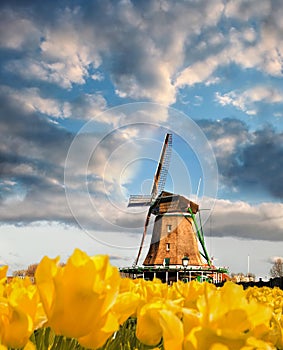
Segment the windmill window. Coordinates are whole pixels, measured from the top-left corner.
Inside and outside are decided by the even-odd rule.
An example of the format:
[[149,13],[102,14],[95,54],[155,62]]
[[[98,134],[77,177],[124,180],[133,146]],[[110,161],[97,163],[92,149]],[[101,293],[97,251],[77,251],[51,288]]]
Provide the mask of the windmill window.
[[166,251],[170,251],[170,243],[166,243]]
[[167,225],[167,232],[171,232],[172,230],[172,225]]

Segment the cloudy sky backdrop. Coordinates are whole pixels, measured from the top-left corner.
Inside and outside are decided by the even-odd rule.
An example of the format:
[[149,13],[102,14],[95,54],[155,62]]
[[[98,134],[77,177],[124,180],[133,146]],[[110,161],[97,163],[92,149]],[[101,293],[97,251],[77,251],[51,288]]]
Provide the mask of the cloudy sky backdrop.
[[[216,265],[228,266],[231,272],[247,272],[248,256],[251,271],[261,277],[267,277],[273,257],[283,256],[283,10],[282,0],[138,1],[52,1],[11,0],[1,1],[0,14],[0,208],[0,264],[9,264],[10,272],[38,261],[43,255],[68,257],[76,246],[91,254],[110,254],[113,263],[119,266],[130,266],[134,260],[141,236],[145,210],[132,211],[126,207],[129,194],[148,193],[165,132],[173,132],[173,153],[166,188],[199,201],[204,214],[207,245]],[[196,194],[200,177],[201,183],[197,199]]]

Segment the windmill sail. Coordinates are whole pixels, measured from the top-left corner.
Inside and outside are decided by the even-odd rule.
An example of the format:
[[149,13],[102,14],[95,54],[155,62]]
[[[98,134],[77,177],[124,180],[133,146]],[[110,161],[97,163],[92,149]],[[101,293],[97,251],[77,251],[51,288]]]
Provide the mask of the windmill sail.
[[167,133],[165,137],[157,168],[155,174],[153,183],[151,193],[150,195],[131,195],[129,200],[128,207],[139,206],[147,206],[152,205],[159,193],[161,193],[165,186],[167,176],[169,167],[172,150],[172,134]]
[[166,134],[162,150],[160,156],[159,162],[155,175],[151,193],[153,201],[154,200],[155,200],[158,194],[160,194],[163,190],[165,186],[169,166],[171,157],[172,149],[172,134]]

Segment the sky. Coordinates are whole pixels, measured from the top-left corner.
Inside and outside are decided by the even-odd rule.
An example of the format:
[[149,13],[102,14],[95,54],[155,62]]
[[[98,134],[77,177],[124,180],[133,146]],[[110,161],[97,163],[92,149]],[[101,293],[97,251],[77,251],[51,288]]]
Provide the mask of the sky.
[[[76,247],[91,255],[107,253],[115,266],[131,266],[137,255],[147,208],[127,208],[128,199],[131,194],[149,194],[164,137],[167,132],[173,135],[172,155],[165,189],[185,196],[199,203],[207,247],[215,265],[228,267],[230,272],[254,273],[258,277],[267,278],[274,259],[283,256],[283,48],[283,9],[281,0],[259,0],[117,1],[53,1],[9,0],[0,3],[0,264],[9,264],[9,273],[37,262],[45,255],[52,257],[59,255],[64,262]],[[144,258],[150,241],[150,229],[143,252]]]

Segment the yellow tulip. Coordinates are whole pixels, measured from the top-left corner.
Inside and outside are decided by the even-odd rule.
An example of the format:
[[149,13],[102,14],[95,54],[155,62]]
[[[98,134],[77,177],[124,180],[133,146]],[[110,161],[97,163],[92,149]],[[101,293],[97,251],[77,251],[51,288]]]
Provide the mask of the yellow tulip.
[[253,350],[257,349],[264,350],[276,350],[276,347],[275,347],[271,344],[265,342],[261,340],[257,339],[253,337],[251,337],[247,339],[246,344],[239,350]]
[[119,294],[112,309],[113,312],[116,316],[120,325],[122,325],[128,318],[132,316],[136,316],[137,308],[144,303],[144,301],[141,295],[140,280],[134,280],[127,278],[122,278],[120,283]]
[[155,299],[159,299],[162,298],[166,299],[168,294],[168,285],[163,283],[159,279],[155,279],[152,281],[148,281],[140,280],[140,283],[143,289],[142,297],[146,302],[149,301],[149,302]]
[[134,286],[131,286],[131,291],[136,293],[140,295],[140,299],[145,303],[153,301],[153,300],[162,298],[166,299],[168,295],[168,286],[160,281],[159,279],[155,279],[152,281],[148,281],[141,279],[137,279],[135,280],[134,281]]
[[[36,271],[36,282],[46,314],[48,318],[48,323],[53,329],[55,333],[79,339],[84,346],[96,348],[98,343],[104,343],[109,335],[118,329],[118,322],[112,317],[110,323],[108,314],[117,297],[120,283],[120,276],[118,270],[110,265],[108,256],[100,256],[90,257],[85,253],[76,249],[68,260],[65,266],[58,266],[58,259],[43,258]],[[99,339],[92,344],[93,333],[96,332]]]
[[142,302],[139,295],[135,293],[131,292],[125,292],[120,294],[119,294],[114,305],[112,309],[113,312],[116,316],[120,325],[122,325],[128,318],[132,316],[136,316],[136,313],[138,308]]
[[175,349],[176,350],[182,349],[183,335],[183,328],[182,323],[177,314],[181,312],[181,307],[172,302],[161,299],[154,302],[145,304],[138,312],[136,334],[138,339],[144,344],[153,346],[158,344],[163,336],[165,350]]
[[229,346],[228,348],[226,345],[219,343],[215,343],[207,350],[229,350]]
[[1,284],[5,282],[6,282],[6,276],[8,268],[9,267],[5,265],[5,266],[0,267],[0,282]]
[[282,349],[283,347],[282,325],[283,325],[282,319],[283,303],[283,291],[277,287],[272,289],[267,287],[262,287],[260,288],[256,287],[246,289],[247,300],[255,300],[261,304],[266,305],[272,307],[273,312],[273,316],[271,320],[271,324],[270,329],[268,333],[264,338],[265,340],[273,343],[278,349]]
[[117,317],[111,312],[110,312],[96,322],[95,327],[93,327],[92,331],[85,336],[78,338],[79,343],[83,346],[87,348],[90,348],[95,349],[100,348],[113,333],[118,329],[119,325],[117,321]]
[[195,309],[183,308],[183,315],[182,319],[183,323],[184,333],[186,335],[190,333],[192,329],[199,327],[201,322],[201,314],[196,310]]
[[[4,283],[8,266],[0,268],[0,350],[11,348],[23,348],[23,350],[35,350],[35,345],[28,340],[34,329],[48,325],[57,334],[77,339],[83,347],[95,349],[100,348],[113,333],[130,317],[137,317],[136,336],[144,345],[157,346],[163,340],[164,350],[268,350],[283,349],[283,291],[277,288],[271,289],[266,287],[260,288],[254,287],[244,291],[242,287],[230,282],[219,288],[211,284],[195,282],[187,283],[178,282],[169,287],[157,279],[152,281],[121,279],[118,270],[110,265],[108,256],[89,257],[86,253],[76,249],[65,266],[59,266],[59,259],[43,258],[36,271],[36,285],[31,284],[30,280],[16,278],[9,284]],[[113,336],[110,344],[116,344]],[[129,339],[125,339],[127,346]]]
[[[34,344],[30,341],[29,340],[25,346],[24,346],[23,350],[36,350],[36,348]],[[0,344],[0,350],[8,350],[8,347],[4,345]]]
[[189,283],[184,283],[180,281],[174,283],[172,287],[169,291],[169,295],[170,299],[174,299],[183,298],[184,300],[184,307],[196,309],[196,303],[199,297],[199,296],[203,295],[204,289],[204,284],[196,281],[192,281]]
[[[38,292],[36,286],[32,285],[28,278],[24,279],[14,278],[11,283],[6,285],[0,300],[0,335],[1,343],[9,347],[18,348],[26,345],[31,334],[37,327],[41,325],[39,322],[39,311],[40,305]],[[42,316],[40,321],[44,320],[44,316]]]
[[161,301],[157,303],[150,303],[143,306],[138,316],[137,323],[137,327],[136,331],[137,337],[141,342],[147,345],[156,345],[160,342],[162,335],[162,329],[159,323],[159,311],[165,306]]
[[182,349],[182,347],[184,335],[182,323],[178,317],[171,310],[163,309],[159,311],[160,322],[159,320],[159,322],[162,329],[164,348],[165,350],[176,349],[174,350]]
[[246,345],[247,339],[254,337],[264,343],[267,347],[272,345],[264,339],[270,331],[270,322],[272,318],[272,311],[270,307],[258,303],[254,300],[248,301],[244,290],[239,286],[231,282],[227,282],[223,287],[219,289],[207,283],[204,284],[204,293],[197,300],[197,313],[184,312],[183,316],[185,329],[185,333],[184,350],[191,349],[201,350],[209,349],[212,345],[217,343],[222,344],[230,349],[240,349]]
[[113,307],[112,310],[118,318],[119,324],[122,324],[130,317],[136,316],[137,312],[141,307],[149,302],[151,302],[162,299],[167,299],[168,290],[168,286],[162,283],[159,279],[155,279],[152,281],[146,281],[142,279],[138,279],[134,280],[126,278],[122,278],[121,282],[119,294]]

